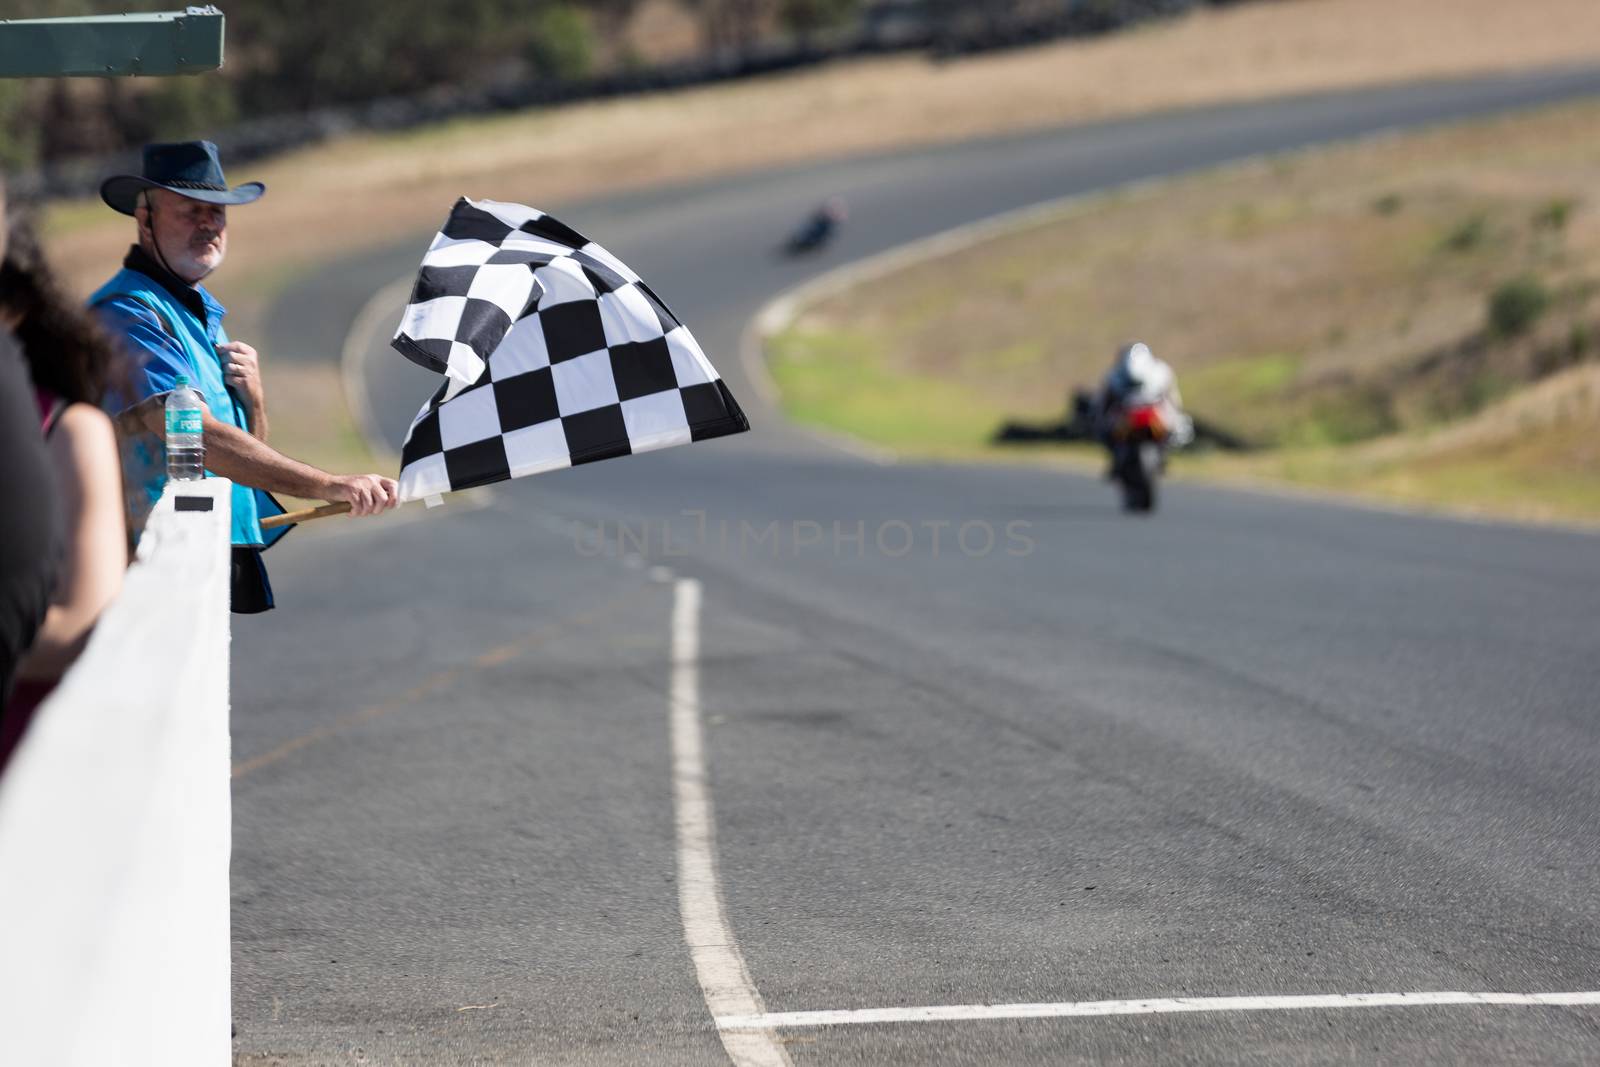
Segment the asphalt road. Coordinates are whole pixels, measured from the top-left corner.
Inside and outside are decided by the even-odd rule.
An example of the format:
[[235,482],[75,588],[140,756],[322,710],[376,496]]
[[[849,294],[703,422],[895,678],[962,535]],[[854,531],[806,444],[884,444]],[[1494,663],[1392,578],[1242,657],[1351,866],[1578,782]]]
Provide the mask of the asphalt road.
[[[1268,151],[1599,91],[1599,71],[1357,93],[1206,110],[752,176],[560,210],[640,270],[692,326],[758,426],[748,435],[509,484],[485,499],[292,537],[270,555],[281,610],[235,621],[235,1010],[242,1063],[727,1063],[680,920],[670,713],[679,579],[700,582],[698,697],[725,915],[753,986],[770,1011],[1447,990],[1529,993],[1600,990],[1600,785],[1599,539],[1576,533],[1454,522],[1176,484],[1153,520],[1125,519],[1107,486],[1072,474],[1005,467],[874,464],[808,438],[762,407],[735,358],[739,330],[763,299],[824,267],[1023,204]],[[768,1045],[796,1064],[1167,1062],[1591,1062],[1600,1057],[1600,1008],[1471,1006],[1250,1011],[782,1028]],[[414,266],[426,234],[307,279],[284,298],[271,352],[336,352],[362,299]],[[839,244],[817,260],[784,262],[771,249],[806,207],[829,191],[850,196],[853,217]],[[396,436],[429,388],[428,376],[380,351],[367,361],[372,407]]]

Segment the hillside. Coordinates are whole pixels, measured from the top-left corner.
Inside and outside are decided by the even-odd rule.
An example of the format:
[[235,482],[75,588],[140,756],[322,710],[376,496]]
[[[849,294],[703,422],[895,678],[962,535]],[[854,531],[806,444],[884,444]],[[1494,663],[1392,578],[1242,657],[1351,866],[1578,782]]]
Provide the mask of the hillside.
[[1186,402],[1197,415],[1259,446],[1260,455],[1205,458],[1197,468],[1217,476],[1267,476],[1452,506],[1487,506],[1529,517],[1600,517],[1591,441],[1599,426],[1593,404],[1564,405],[1567,390],[1540,382],[1584,383],[1600,347],[1600,106],[1585,103],[1246,164],[1072,205],[1053,222],[926,262],[811,308],[776,347],[775,373],[795,413],[891,447],[940,454],[985,452],[995,428],[1006,418],[1049,418],[1061,412],[1071,387],[1095,384],[1119,343],[1141,338],[1178,367]]

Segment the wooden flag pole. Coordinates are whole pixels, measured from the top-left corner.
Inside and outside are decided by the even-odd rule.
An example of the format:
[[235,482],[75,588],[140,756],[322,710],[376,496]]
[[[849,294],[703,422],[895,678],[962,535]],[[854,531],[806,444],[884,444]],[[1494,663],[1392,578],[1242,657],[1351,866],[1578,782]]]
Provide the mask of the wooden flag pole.
[[262,529],[271,529],[307,521],[348,513],[352,506],[346,502],[337,502],[272,516],[261,520],[260,525]]

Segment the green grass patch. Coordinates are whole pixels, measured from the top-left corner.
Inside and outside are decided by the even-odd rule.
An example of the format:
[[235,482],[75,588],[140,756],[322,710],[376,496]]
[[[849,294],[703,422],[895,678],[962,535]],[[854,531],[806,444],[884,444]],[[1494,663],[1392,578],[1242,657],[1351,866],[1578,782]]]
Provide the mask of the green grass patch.
[[1298,354],[1279,354],[1225,361],[1199,368],[1181,380],[1186,403],[1193,412],[1242,433],[1246,438],[1262,444],[1304,448],[1353,443],[1394,431],[1399,425],[1388,396],[1377,385],[1351,380],[1338,380],[1300,391],[1294,390],[1305,360]]
[[1261,401],[1286,389],[1300,373],[1302,357],[1290,354],[1275,354],[1249,358],[1232,359],[1202,367],[1185,376],[1181,385],[1190,406],[1221,409]]
[[1005,415],[968,389],[941,379],[896,372],[885,365],[883,353],[868,335],[856,331],[793,328],[769,340],[769,367],[782,395],[783,411],[798,421],[845,433],[881,446],[930,454],[962,454],[983,449]]

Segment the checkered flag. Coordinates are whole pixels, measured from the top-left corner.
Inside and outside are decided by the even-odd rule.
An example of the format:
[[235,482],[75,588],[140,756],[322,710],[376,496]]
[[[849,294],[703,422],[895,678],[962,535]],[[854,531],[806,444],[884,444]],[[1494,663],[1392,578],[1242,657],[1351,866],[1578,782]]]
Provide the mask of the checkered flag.
[[402,450],[401,500],[432,498],[445,492],[749,430],[747,418],[691,334],[632,270],[600,246],[546,214],[523,205],[459,199],[424,259],[393,345],[404,356],[447,377],[413,422]]

